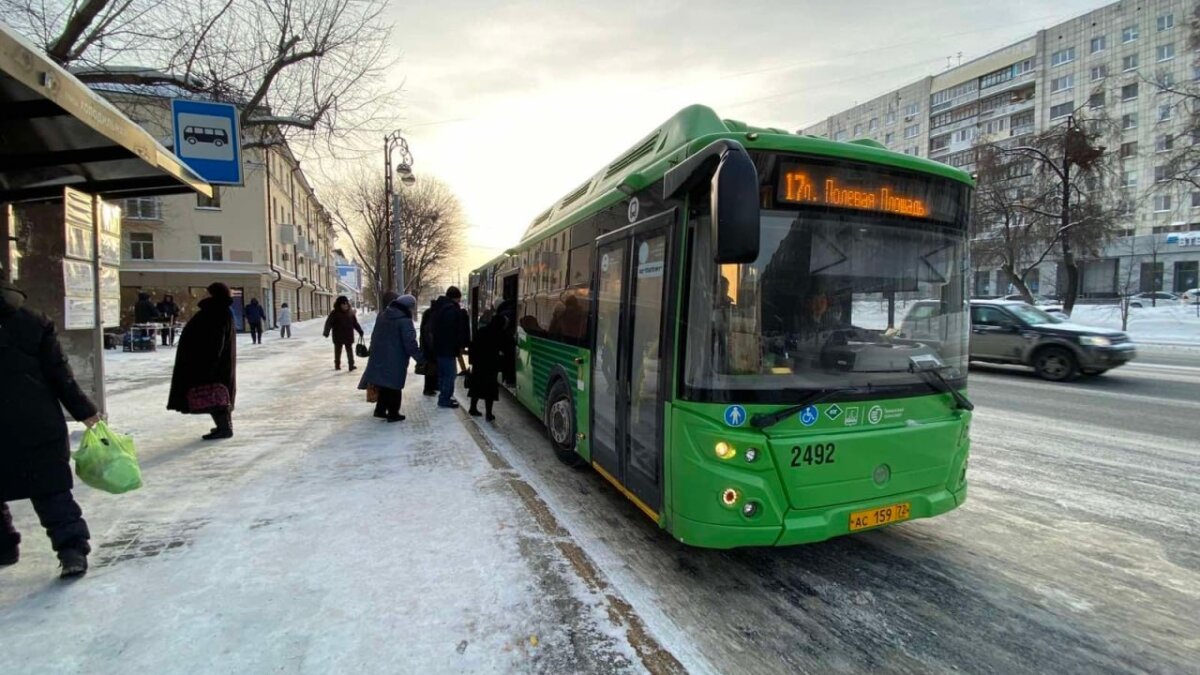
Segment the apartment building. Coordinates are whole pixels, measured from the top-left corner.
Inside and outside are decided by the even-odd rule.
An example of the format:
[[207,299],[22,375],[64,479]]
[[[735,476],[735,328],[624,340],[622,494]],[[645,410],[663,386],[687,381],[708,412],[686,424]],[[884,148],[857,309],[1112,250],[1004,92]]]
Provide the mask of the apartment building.
[[[1190,21],[1197,0],[1150,0],[1109,4],[959,66],[925,78],[798,131],[833,139],[871,138],[894,150],[928,158],[971,171],[974,167],[973,144],[982,139],[1010,145],[1061,122],[1078,109],[1102,111],[1120,126],[1120,138],[1112,139],[1122,159],[1122,182],[1134,209],[1125,215],[1124,236],[1105,248],[1099,257],[1083,262],[1082,296],[1108,298],[1127,291],[1182,290],[1200,287],[1200,192],[1165,180],[1165,160],[1178,143],[1191,143],[1191,121],[1172,96],[1161,94],[1157,83],[1200,82],[1200,56],[1189,48]],[[1002,295],[1012,290],[1002,270],[976,269],[973,290],[977,296]],[[1058,264],[1050,260],[1033,271],[1029,280],[1036,293],[1057,293]]]
[[[244,149],[244,185],[217,187],[212,199],[183,196],[147,197],[123,201],[123,255],[120,275],[123,322],[129,324],[138,293],[149,292],[156,301],[169,293],[183,309],[185,319],[195,311],[209,283],[223,281],[234,291],[237,328],[245,328],[241,309],[254,297],[267,309],[269,322],[273,323],[281,303],[289,303],[295,321],[321,316],[329,312],[337,289],[334,225],[286,142]],[[170,98],[160,88],[149,94],[133,87],[108,86],[102,93],[142,126],[170,147]]]

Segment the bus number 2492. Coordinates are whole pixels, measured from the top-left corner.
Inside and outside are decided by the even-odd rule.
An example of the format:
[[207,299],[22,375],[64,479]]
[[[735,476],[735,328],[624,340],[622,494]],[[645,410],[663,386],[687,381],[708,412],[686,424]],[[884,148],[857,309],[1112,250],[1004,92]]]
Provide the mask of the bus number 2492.
[[796,467],[807,465],[818,465],[834,463],[835,447],[833,443],[820,443],[804,446],[793,446],[791,466]]

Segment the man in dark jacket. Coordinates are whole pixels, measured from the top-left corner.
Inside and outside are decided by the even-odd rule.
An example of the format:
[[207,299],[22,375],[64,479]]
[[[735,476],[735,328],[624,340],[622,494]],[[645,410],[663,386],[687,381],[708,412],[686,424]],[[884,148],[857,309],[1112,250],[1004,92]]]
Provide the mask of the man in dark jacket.
[[180,314],[180,310],[178,306],[175,302],[172,295],[167,294],[157,305],[156,309],[159,314],[159,320],[165,323],[161,330],[162,346],[174,345],[175,333],[175,324]]
[[139,292],[137,301],[134,307],[134,317],[135,323],[150,323],[159,320],[160,314],[151,300],[149,293]]
[[460,405],[453,397],[457,375],[456,362],[469,342],[469,321],[466,314],[460,307],[462,293],[456,286],[450,286],[445,295],[436,302],[429,318],[432,322],[433,350],[437,360],[439,388],[438,406],[444,408],[456,408]]
[[349,371],[356,371],[353,349],[355,331],[361,337],[365,335],[346,296],[338,296],[325,324],[323,334],[327,339],[332,333],[335,350],[335,370],[341,370],[341,351],[345,350],[347,357]]
[[252,343],[261,344],[262,338],[264,321],[266,317],[265,309],[259,303],[257,298],[252,298],[245,310],[245,317],[249,325],[250,331],[252,338]]
[[58,555],[62,567],[61,576],[66,578],[86,574],[90,535],[80,508],[71,495],[73,480],[69,457],[69,435],[60,404],[77,420],[93,427],[100,420],[96,407],[80,389],[56,337],[53,324],[44,316],[24,308],[25,293],[6,283],[0,283],[0,429],[4,429],[4,438],[0,445],[0,567],[18,563],[20,535],[14,528],[10,512],[5,502],[22,499],[30,500]]
[[431,360],[424,365],[424,382],[423,395],[428,396],[438,396],[439,383],[433,346],[433,327],[434,323],[432,319],[433,313],[439,299],[436,298],[430,301],[430,306],[421,314],[420,331],[420,350]]

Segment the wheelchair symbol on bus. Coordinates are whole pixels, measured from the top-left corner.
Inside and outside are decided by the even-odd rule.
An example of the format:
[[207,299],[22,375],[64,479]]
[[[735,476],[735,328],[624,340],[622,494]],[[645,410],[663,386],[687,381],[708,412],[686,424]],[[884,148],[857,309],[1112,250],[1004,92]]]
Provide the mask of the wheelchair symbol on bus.
[[807,427],[814,425],[819,418],[818,410],[816,405],[809,405],[802,410],[799,415],[799,418],[802,424]]

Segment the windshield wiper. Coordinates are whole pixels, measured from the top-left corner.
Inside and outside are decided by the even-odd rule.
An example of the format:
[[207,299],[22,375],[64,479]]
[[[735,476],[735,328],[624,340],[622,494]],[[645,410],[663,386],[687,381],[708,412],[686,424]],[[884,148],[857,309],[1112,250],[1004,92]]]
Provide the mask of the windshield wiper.
[[910,358],[909,371],[919,375],[934,389],[951,395],[955,402],[956,409],[974,410],[974,405],[966,396],[949,384],[942,374],[943,370],[950,368],[942,363],[937,357],[930,355]]
[[854,387],[836,387],[832,388],[816,389],[798,403],[769,414],[760,413],[753,416],[750,421],[751,426],[761,429],[771,426],[786,418],[803,410],[813,404],[817,403],[837,394],[850,392],[859,393],[861,389]]

